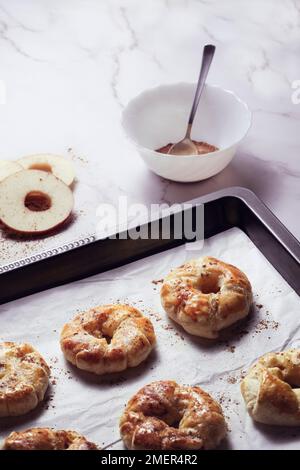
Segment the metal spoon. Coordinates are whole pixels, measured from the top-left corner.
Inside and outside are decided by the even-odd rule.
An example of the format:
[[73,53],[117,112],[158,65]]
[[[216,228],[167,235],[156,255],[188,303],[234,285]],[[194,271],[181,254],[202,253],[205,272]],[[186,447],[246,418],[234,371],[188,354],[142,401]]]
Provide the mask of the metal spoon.
[[172,145],[169,150],[167,154],[178,155],[195,155],[198,153],[197,148],[193,141],[191,139],[191,131],[194,119],[200,99],[205,83],[208,72],[215,52],[215,45],[205,45],[203,51],[202,62],[197,86],[195,95],[188,122],[187,130],[184,139]]

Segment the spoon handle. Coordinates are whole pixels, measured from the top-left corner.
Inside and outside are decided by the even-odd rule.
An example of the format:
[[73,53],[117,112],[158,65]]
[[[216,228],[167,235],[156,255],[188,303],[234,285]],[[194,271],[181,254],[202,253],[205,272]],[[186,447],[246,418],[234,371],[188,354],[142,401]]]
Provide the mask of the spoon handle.
[[199,76],[196,90],[193,103],[188,122],[188,127],[186,137],[190,138],[191,129],[200,99],[205,83],[208,72],[215,52],[215,45],[205,45],[203,51],[202,62]]

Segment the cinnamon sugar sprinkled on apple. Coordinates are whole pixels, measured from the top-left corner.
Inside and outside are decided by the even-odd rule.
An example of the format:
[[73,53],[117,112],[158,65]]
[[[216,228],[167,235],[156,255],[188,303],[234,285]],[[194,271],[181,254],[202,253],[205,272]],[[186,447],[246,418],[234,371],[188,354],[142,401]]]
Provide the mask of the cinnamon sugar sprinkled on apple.
[[49,154],[37,154],[33,155],[24,156],[16,162],[24,168],[22,169],[32,169],[39,170],[51,173],[66,184],[66,185],[71,186],[73,182],[75,177],[75,173],[74,168],[72,162],[68,159],[61,156]]
[[[64,157],[50,154],[38,154],[23,157],[17,161],[0,161],[0,227],[5,229],[7,233],[2,239],[18,235],[26,252],[26,246],[22,236],[42,234],[48,233],[61,226],[65,221],[69,220],[74,204],[72,191],[68,188],[74,182],[75,174],[72,162]],[[5,258],[5,246],[3,241],[1,249]]]
[[[73,193],[67,185],[50,173],[39,170],[22,170],[8,177],[0,183],[0,218],[5,227],[13,231],[23,234],[35,234],[46,233],[61,225],[67,220],[71,213],[73,208]],[[40,204],[42,199],[48,203],[46,205]],[[31,202],[27,200],[29,195],[32,195]]]

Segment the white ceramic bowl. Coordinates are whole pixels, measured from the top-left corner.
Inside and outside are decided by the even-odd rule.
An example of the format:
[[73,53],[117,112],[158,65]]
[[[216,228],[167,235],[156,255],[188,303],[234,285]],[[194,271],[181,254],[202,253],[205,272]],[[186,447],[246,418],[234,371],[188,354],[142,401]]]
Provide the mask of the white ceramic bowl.
[[195,182],[211,177],[224,169],[232,159],[236,151],[238,145],[246,135],[251,125],[251,113],[247,105],[232,92],[216,86],[205,85],[192,131],[192,138],[198,141],[205,141],[217,147],[221,150],[203,155],[181,156],[172,156],[159,153],[154,150],[170,142],[174,143],[182,139],[184,135],[196,85],[188,83],[179,83],[177,84],[163,85],[143,92],[129,102],[122,114],[122,123],[126,133],[136,146],[139,153],[149,168],[158,175],[171,180],[181,182]]

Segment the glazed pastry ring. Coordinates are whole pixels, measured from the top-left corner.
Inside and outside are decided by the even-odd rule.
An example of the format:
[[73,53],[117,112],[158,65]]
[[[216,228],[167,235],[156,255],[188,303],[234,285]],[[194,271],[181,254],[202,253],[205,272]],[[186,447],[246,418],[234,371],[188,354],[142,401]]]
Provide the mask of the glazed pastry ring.
[[120,421],[120,432],[127,449],[141,449],[164,450],[179,449],[183,450],[212,449],[216,447],[226,435],[227,428],[221,407],[209,394],[203,391],[200,387],[179,385],[173,381],[157,381],[145,386],[135,395],[129,401]]
[[161,300],[163,307],[170,318],[179,324],[189,333],[206,338],[217,338],[220,331],[248,315],[252,301],[252,292],[250,283],[245,274],[241,272],[238,268],[211,257],[206,257],[192,260],[173,270],[167,275],[161,289]]
[[273,425],[296,426],[300,426],[300,349],[295,349],[274,353],[269,353],[261,357],[250,369],[241,383],[241,390],[248,412],[254,420],[263,423]]
[[154,346],[156,340],[154,330],[151,321],[142,315],[140,311],[128,305],[114,304],[100,306],[79,314],[63,327],[60,341],[62,350],[67,360],[79,368],[99,375],[107,373],[122,371],[130,367],[135,367],[147,358]]

